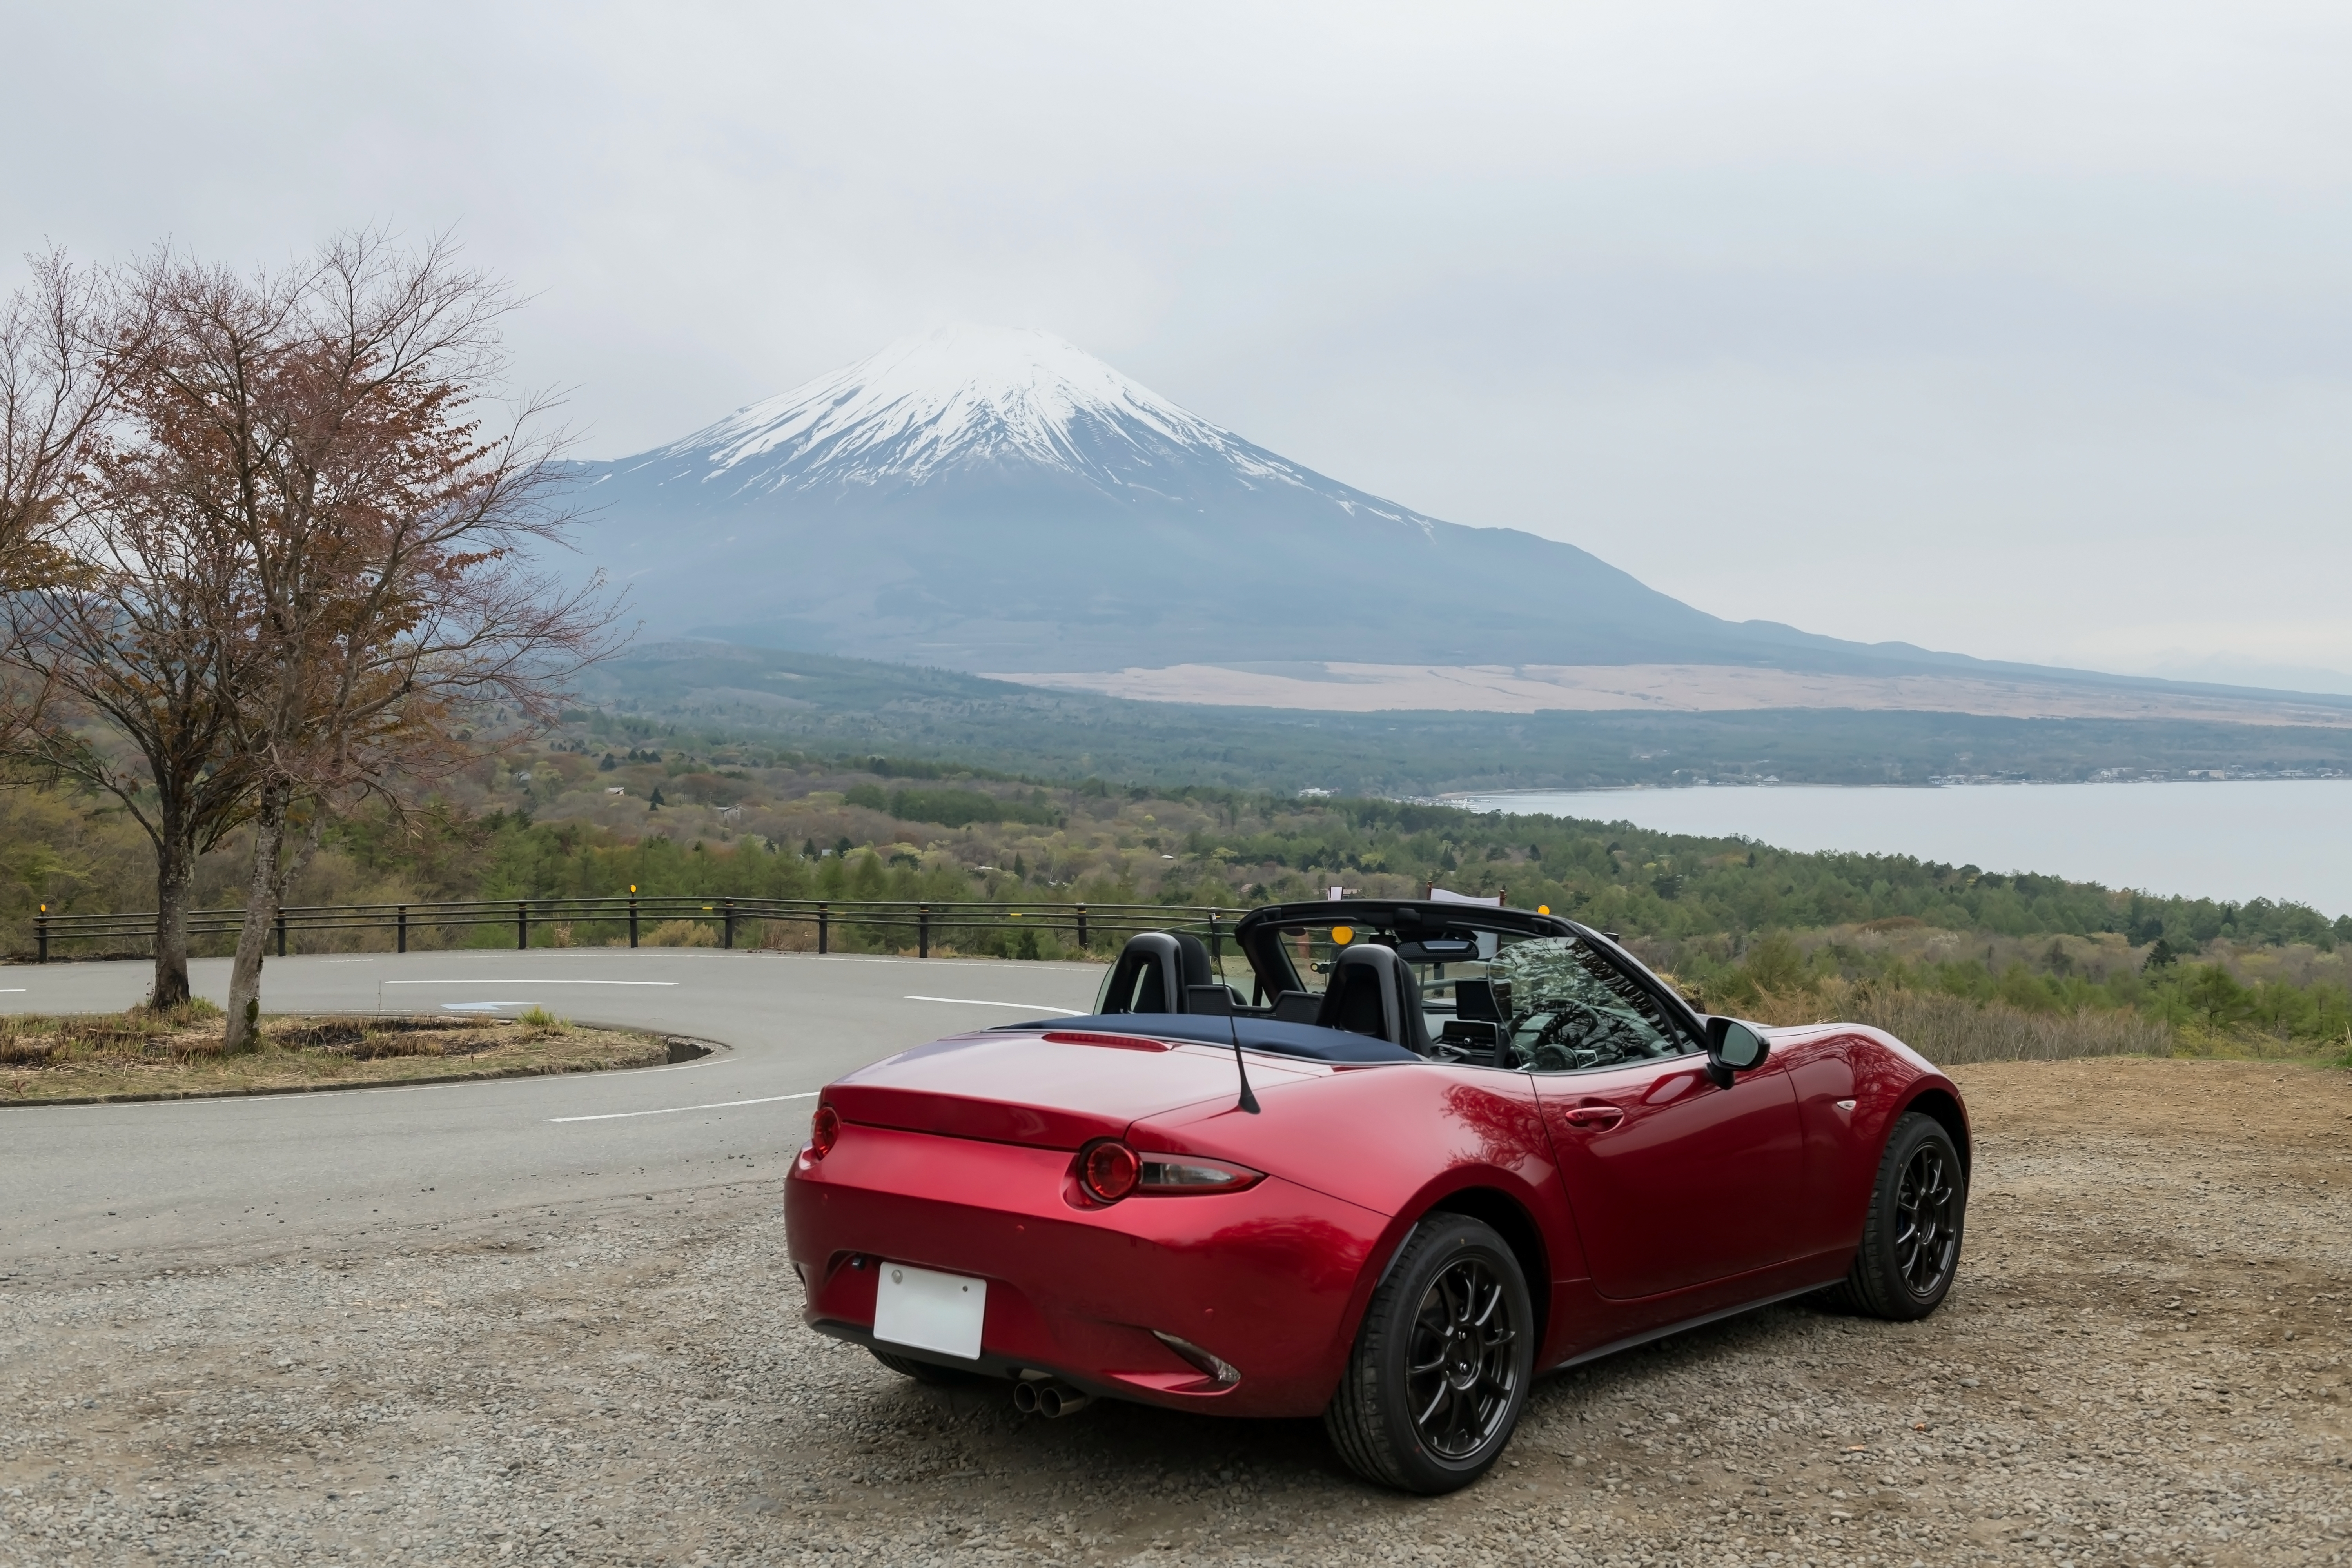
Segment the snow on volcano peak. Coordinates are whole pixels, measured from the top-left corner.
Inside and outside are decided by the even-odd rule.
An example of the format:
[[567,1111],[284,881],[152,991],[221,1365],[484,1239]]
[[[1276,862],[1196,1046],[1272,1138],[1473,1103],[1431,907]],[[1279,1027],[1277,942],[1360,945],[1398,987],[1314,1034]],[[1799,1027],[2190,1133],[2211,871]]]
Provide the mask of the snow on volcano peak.
[[1318,489],[1314,477],[1182,409],[1054,333],[1034,330],[957,326],[899,340],[867,359],[740,411],[644,459],[666,465],[683,460],[710,480],[725,475],[749,489],[803,489],[824,484],[919,483],[967,465],[1025,465],[1064,470],[1116,490],[1153,477],[1138,473],[1211,461],[1244,484],[1269,481]]
[[1423,662],[1437,665],[1693,660],[1725,648],[1753,663],[1757,639],[1667,598],[1579,550],[1518,531],[1461,528],[1339,482],[1199,417],[1048,331],[960,327],[913,337],[659,448],[577,469],[593,501],[583,552],[627,585],[632,611],[665,631],[972,669],[1061,671],[1234,660]]

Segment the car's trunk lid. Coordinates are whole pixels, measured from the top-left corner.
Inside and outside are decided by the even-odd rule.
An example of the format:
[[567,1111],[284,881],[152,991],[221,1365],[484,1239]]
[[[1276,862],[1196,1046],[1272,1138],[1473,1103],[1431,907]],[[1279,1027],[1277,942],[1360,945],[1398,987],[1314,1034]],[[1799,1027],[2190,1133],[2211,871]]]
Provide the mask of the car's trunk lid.
[[[1239,1081],[1232,1053],[1200,1045],[1090,1030],[1043,1030],[1035,1033],[994,1031],[934,1042],[854,1072],[824,1090],[824,1100],[849,1122],[1041,1147],[1076,1150],[1092,1139],[1121,1135],[1135,1121],[1208,1100],[1238,1096]],[[1253,1054],[1248,1069],[1260,1083],[1328,1072],[1316,1064],[1273,1062]]]

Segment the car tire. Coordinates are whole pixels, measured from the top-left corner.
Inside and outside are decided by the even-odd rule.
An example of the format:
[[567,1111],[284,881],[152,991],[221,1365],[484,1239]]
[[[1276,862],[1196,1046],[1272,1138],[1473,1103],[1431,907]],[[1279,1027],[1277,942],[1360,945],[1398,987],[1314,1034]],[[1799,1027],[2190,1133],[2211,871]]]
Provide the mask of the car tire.
[[1470,1216],[1440,1213],[1425,1219],[1411,1233],[1372,1295],[1337,1393],[1325,1413],[1325,1427],[1337,1452],[1358,1473],[1377,1483],[1429,1496],[1455,1490],[1483,1476],[1507,1447],[1526,1402],[1533,1373],[1535,1319],[1526,1279],[1513,1252],[1493,1228]]
[[1914,1111],[1898,1120],[1885,1146],[1865,1218],[1863,1237],[1846,1279],[1829,1292],[1830,1303],[1848,1310],[1895,1321],[1922,1319],[1939,1307],[1957,1276],[1965,1217],[1968,1176],[1948,1131],[1934,1119]]
[[877,1360],[888,1370],[924,1384],[935,1386],[965,1386],[986,1380],[982,1374],[874,1349],[872,1352]]

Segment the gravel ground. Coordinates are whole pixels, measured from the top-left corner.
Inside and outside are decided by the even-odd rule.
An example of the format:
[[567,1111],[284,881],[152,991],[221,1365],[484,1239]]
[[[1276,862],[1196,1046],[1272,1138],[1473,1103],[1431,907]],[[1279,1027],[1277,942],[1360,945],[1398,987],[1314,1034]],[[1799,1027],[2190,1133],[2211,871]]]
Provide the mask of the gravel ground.
[[1340,1469],[1314,1423],[1234,1424],[1111,1405],[1055,1423],[1015,1417],[1004,1394],[925,1390],[798,1326],[770,1160],[696,1196],[518,1215],[351,1247],[98,1258],[0,1279],[0,1563],[1089,1563],[1850,1564],[2352,1562],[2346,1341],[2352,1332],[2352,1077],[2275,1064],[2113,1061],[1965,1068],[1980,1144],[1967,1261],[1943,1312],[1902,1327],[1783,1306],[1540,1384],[1509,1459],[1483,1483],[1448,1500],[1411,1500],[1366,1488]]

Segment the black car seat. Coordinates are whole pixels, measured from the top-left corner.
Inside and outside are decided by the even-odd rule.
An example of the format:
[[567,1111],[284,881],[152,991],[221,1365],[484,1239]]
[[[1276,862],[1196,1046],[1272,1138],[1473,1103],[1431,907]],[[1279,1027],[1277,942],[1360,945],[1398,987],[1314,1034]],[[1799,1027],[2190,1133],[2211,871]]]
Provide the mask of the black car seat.
[[1426,1057],[1431,1050],[1419,984],[1411,968],[1388,948],[1368,943],[1345,948],[1334,963],[1316,1022],[1320,1026],[1376,1037]]
[[1146,931],[1129,938],[1113,968],[1100,1011],[1104,1014],[1167,1014],[1186,1012],[1186,987],[1215,984],[1207,947],[1199,938],[1183,932]]

